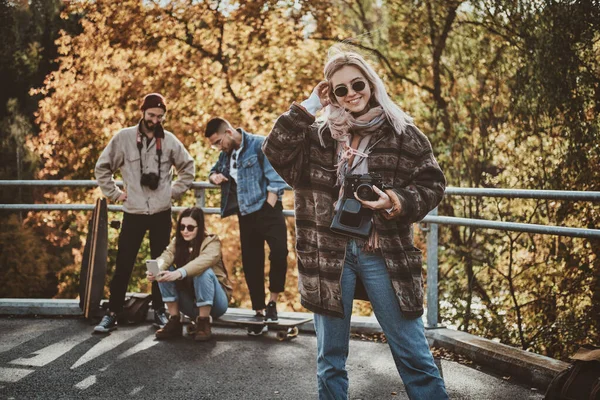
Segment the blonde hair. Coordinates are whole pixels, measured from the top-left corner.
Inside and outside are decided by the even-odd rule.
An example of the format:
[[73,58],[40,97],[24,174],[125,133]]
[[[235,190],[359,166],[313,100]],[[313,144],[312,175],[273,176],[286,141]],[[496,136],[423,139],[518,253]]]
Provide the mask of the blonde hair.
[[[371,65],[367,62],[363,56],[355,51],[350,51],[345,49],[340,45],[333,45],[328,52],[328,60],[325,65],[324,70],[324,77],[328,82],[335,73],[345,66],[352,66],[358,68],[365,78],[371,89],[371,98],[368,103],[372,105],[373,101],[381,106],[387,119],[398,133],[403,133],[408,125],[413,125],[413,119],[400,108],[388,95],[383,82]],[[326,128],[328,120],[336,106],[328,105],[320,119],[319,128],[320,134]],[[330,86],[329,95],[332,102],[337,101]]]

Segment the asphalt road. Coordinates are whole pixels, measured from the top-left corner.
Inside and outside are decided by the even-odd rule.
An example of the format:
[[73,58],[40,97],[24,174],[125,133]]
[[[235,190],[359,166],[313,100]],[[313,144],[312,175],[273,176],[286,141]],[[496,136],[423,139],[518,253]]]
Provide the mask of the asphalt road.
[[[81,319],[0,318],[0,399],[7,399],[229,399],[318,399],[315,372],[316,339],[313,335],[303,334],[290,342],[278,342],[272,332],[257,338],[247,336],[243,328],[213,328],[214,341],[198,344],[186,336],[170,341],[154,341],[154,328],[148,324],[120,328],[109,335],[93,335],[89,323]],[[350,383],[349,399],[408,399],[386,344],[352,339],[348,364]],[[451,399],[494,400],[543,399],[542,393],[486,372],[451,361],[441,360],[443,376]]]

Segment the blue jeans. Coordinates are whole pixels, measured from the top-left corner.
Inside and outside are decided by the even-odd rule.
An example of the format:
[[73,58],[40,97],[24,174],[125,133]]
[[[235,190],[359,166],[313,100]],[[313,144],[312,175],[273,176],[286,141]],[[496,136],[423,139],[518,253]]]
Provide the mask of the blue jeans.
[[[164,302],[178,302],[180,311],[189,317],[195,319],[199,314],[198,307],[206,306],[208,305],[212,306],[210,315],[215,319],[219,317],[225,313],[228,307],[228,300],[225,292],[212,269],[207,269],[203,274],[185,279],[192,279],[193,283],[195,299],[193,295],[186,290],[178,290],[178,285],[174,282],[159,282],[159,286],[162,296]],[[174,266],[169,268],[174,271]]]
[[319,400],[330,400],[347,399],[348,385],[348,375],[345,367],[349,349],[350,325],[356,280],[358,276],[364,285],[376,316],[388,341],[397,368],[410,399],[439,400],[448,399],[444,383],[435,364],[425,336],[422,318],[406,319],[402,314],[383,258],[380,253],[364,253],[354,240],[350,240],[347,247],[345,263],[341,280],[344,318],[315,314],[314,318],[317,337],[317,372]]

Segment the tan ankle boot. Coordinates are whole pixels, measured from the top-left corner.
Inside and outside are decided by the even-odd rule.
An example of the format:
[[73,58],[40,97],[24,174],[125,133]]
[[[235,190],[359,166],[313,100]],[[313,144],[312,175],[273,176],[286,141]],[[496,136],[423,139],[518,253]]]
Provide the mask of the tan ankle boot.
[[206,341],[211,339],[212,335],[211,330],[210,317],[196,317],[196,329],[194,335],[194,341]]
[[181,323],[179,315],[171,316],[168,321],[166,325],[162,328],[156,331],[155,335],[158,340],[166,339],[170,339],[170,338],[182,336],[183,323]]

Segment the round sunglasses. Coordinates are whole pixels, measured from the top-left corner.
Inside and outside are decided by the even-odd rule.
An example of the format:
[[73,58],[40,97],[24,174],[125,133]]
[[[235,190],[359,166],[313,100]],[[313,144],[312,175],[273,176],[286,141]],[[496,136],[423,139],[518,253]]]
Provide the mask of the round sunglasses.
[[[342,98],[340,97],[345,97],[348,93],[349,91],[347,86],[345,85],[339,85],[333,91],[336,96]],[[366,85],[367,84],[363,81],[359,80],[354,82],[351,85],[353,91],[356,92],[360,92],[365,89]]]
[[179,226],[179,230],[183,232],[183,231],[187,230],[188,232],[192,232],[198,227],[195,225],[188,225],[182,224]]

